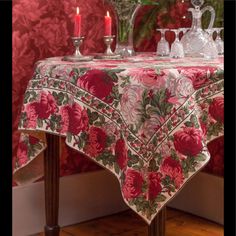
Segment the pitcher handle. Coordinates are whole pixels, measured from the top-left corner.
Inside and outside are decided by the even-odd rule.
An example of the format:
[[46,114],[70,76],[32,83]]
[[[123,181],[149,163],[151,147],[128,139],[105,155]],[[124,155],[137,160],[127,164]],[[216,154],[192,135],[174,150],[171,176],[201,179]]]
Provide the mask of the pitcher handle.
[[211,29],[213,26],[215,19],[215,12],[214,8],[210,6],[208,6],[204,7],[201,11],[203,15],[205,12],[206,11],[210,11],[211,15],[211,19],[209,24],[208,29]]

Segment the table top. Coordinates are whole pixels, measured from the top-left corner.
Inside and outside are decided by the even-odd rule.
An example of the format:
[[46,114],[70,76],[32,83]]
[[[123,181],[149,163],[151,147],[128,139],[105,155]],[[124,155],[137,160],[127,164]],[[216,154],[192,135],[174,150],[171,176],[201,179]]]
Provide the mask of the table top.
[[131,58],[119,60],[95,60],[88,62],[75,63],[62,61],[60,57],[46,59],[36,62],[33,76],[29,83],[26,91],[19,124],[19,128],[22,132],[19,145],[14,175],[16,182],[23,184],[35,180],[43,175],[42,163],[38,161],[47,144],[43,133],[47,132],[66,137],[66,144],[77,151],[81,152],[100,165],[111,171],[119,181],[123,198],[127,205],[139,214],[149,224],[163,206],[177,193],[191,177],[206,165],[210,157],[206,144],[211,140],[222,135],[224,123],[223,71],[223,56],[211,61],[198,58],[186,58],[180,59],[158,58],[152,54],[145,53]]

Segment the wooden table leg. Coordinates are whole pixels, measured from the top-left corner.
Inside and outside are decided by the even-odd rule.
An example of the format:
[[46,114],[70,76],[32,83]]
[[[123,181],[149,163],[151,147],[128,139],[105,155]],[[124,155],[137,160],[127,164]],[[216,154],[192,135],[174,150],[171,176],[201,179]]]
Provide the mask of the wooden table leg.
[[165,228],[166,212],[166,207],[164,207],[155,218],[154,218],[152,223],[151,224],[148,228],[148,236],[165,236]]
[[59,156],[60,150],[59,144],[60,140],[60,137],[55,135],[50,134],[46,134],[47,140],[47,149],[45,150],[44,159],[45,184],[45,199],[46,221],[46,225],[44,230],[45,232],[45,236],[59,236],[60,228],[58,224],[59,197],[59,170],[60,154]]

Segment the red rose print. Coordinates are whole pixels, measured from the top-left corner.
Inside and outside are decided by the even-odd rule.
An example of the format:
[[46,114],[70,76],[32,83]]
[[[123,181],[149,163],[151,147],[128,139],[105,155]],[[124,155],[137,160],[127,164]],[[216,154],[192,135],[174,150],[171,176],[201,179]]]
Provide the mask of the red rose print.
[[176,187],[177,188],[181,187],[180,186],[183,182],[184,178],[181,165],[180,165],[179,161],[175,160],[171,157],[166,157],[168,158],[165,158],[160,168],[160,170],[164,177],[167,176],[168,176],[173,180]]
[[68,105],[64,105],[66,106],[62,106],[60,109],[59,114],[61,115],[60,130],[59,129],[60,133],[66,133],[68,131],[69,123],[69,113],[71,109],[72,108]]
[[149,173],[148,177],[149,183],[148,195],[148,199],[151,200],[155,199],[162,190],[161,181],[161,174],[159,173],[151,172],[153,173]]
[[95,69],[89,71],[84,75],[82,77],[78,78],[77,85],[82,88],[88,91],[92,94],[100,99],[110,103],[111,101],[112,103],[112,99],[109,99],[108,97],[112,91],[112,89],[114,84],[111,77],[106,73],[105,72],[100,70]]
[[34,103],[28,104],[26,105],[26,109],[25,109],[27,116],[27,125],[26,123],[27,128],[36,128],[37,122],[37,118],[38,116],[37,111],[38,103],[36,102],[32,102]]
[[209,76],[214,73],[215,69],[216,68],[210,67],[205,67],[201,66],[199,67],[190,67],[192,68],[184,67],[180,67],[178,68],[182,75],[183,75],[192,80],[194,89],[198,89],[212,82],[209,80]]
[[23,141],[21,143],[20,141],[17,151],[17,158],[16,158],[18,162],[18,163],[20,166],[26,164],[28,160],[27,154],[28,152],[28,148],[27,144]]
[[85,153],[92,157],[97,157],[98,155],[98,154],[102,153],[105,148],[106,144],[107,135],[106,135],[105,131],[100,128],[95,127],[91,127],[89,131],[89,137],[88,142],[85,147],[84,149]]
[[133,79],[141,83],[145,86],[147,87],[151,87],[160,88],[164,86],[166,81],[166,74],[164,71],[160,71],[157,75],[157,73],[154,69],[146,68],[134,68],[129,70],[129,75],[132,76]]
[[68,131],[75,135],[76,135],[82,131],[87,130],[88,128],[88,123],[89,119],[87,113],[85,109],[82,110],[82,109],[79,104],[75,103],[69,109],[69,124]]
[[33,136],[29,135],[29,142],[32,146],[33,145],[39,142],[39,139]]
[[184,155],[189,156],[195,156],[202,151],[203,147],[202,141],[203,135],[201,131],[196,129],[192,127],[185,127],[182,131],[178,131],[175,133],[174,134],[174,145],[177,151],[178,151]]
[[140,173],[134,170],[130,169],[128,169],[125,174],[125,179],[124,183],[122,187],[122,191],[124,196],[124,198],[128,200],[139,196],[142,192],[143,178]]
[[121,169],[123,170],[127,165],[128,158],[127,155],[127,150],[125,142],[123,139],[118,139],[120,140],[117,140],[115,147],[115,152],[116,160],[120,168]]
[[216,97],[216,99],[215,97],[209,107],[209,112],[212,117],[216,120],[221,122],[224,123],[224,98],[222,97]]
[[57,111],[57,105],[55,100],[53,96],[49,93],[42,92],[41,95],[40,103],[39,103],[37,108],[38,114],[38,118],[43,119],[47,119],[49,116]]

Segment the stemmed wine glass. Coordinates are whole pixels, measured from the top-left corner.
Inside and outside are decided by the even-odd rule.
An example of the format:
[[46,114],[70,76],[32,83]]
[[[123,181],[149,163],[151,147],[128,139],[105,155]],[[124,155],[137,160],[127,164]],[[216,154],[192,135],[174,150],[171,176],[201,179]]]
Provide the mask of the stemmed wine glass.
[[218,54],[217,46],[214,40],[213,39],[213,34],[215,31],[212,27],[211,29],[207,29],[205,30],[208,34],[208,41],[205,46],[203,52],[203,54],[204,58],[208,59],[212,59],[217,58]]
[[166,41],[165,36],[165,32],[169,29],[158,29],[156,30],[161,32],[161,38],[159,42],[158,43],[157,48],[157,52],[156,52],[158,56],[165,57],[163,56],[168,56],[170,52],[169,45],[170,44]]
[[169,30],[174,32],[176,37],[175,36],[175,41],[173,42],[171,46],[170,57],[175,58],[183,58],[184,56],[184,51],[183,46],[179,39],[179,34],[181,31],[181,29],[173,29]]
[[215,29],[213,28],[209,29],[205,29],[205,30],[209,35],[209,40],[212,40],[213,38],[213,34],[215,31]]
[[221,38],[220,33],[223,29],[223,27],[219,27],[221,28],[213,28],[215,29],[213,30],[217,32],[217,36],[215,40],[215,43],[217,47],[218,53],[218,55],[223,55],[224,53],[224,43],[222,39]]
[[[215,31],[215,29],[213,28],[209,29],[205,29],[205,30],[208,34],[209,36],[209,40],[210,42],[214,42],[214,43],[217,49],[217,46],[214,40],[213,39],[213,34]],[[217,50],[217,52],[218,52],[218,51]]]
[[183,32],[182,38],[183,36],[190,28],[179,28],[180,32],[179,33]]

